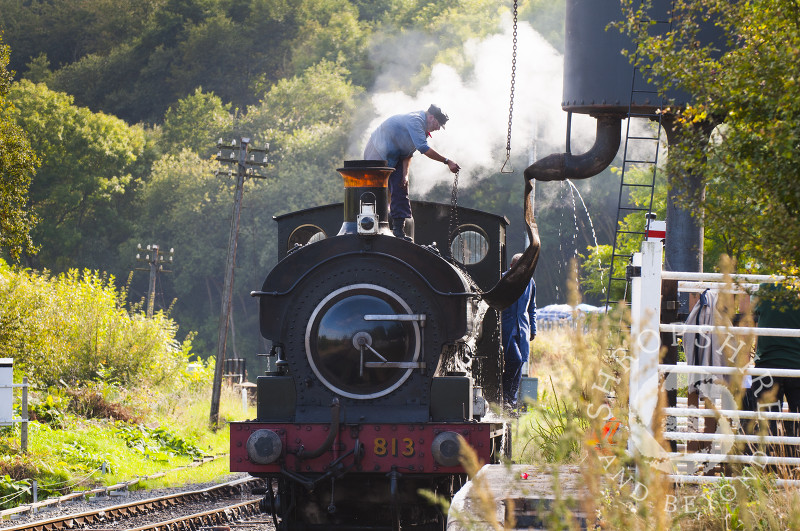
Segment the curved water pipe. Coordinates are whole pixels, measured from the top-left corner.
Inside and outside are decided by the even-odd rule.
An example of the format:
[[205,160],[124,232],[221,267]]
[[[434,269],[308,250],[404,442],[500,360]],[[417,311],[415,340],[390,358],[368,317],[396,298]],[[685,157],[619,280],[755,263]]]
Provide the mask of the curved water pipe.
[[597,116],[597,131],[595,143],[590,150],[580,156],[569,153],[552,154],[536,162],[524,171],[525,187],[524,213],[530,244],[516,264],[504,275],[492,289],[482,295],[490,307],[501,310],[513,304],[523,293],[532,277],[539,259],[540,243],[537,225],[534,216],[531,197],[532,187],[531,180],[548,181],[562,181],[568,179],[583,179],[591,177],[603,171],[613,160],[618,152],[621,141],[621,121],[624,116],[617,114],[602,114]]
[[540,241],[538,230],[533,211],[532,196],[533,187],[530,180],[525,179],[524,215],[527,233],[530,244],[517,262],[496,284],[491,290],[483,294],[482,298],[489,306],[498,310],[502,310],[512,305],[523,293],[532,277],[539,259]]
[[621,122],[624,116],[617,114],[596,115],[597,123],[596,141],[589,151],[580,155],[574,155],[570,153],[555,153],[537,161],[524,171],[525,178],[529,181],[533,179],[540,181],[563,181],[567,179],[583,179],[591,177],[600,173],[613,161],[619,149],[621,141]]

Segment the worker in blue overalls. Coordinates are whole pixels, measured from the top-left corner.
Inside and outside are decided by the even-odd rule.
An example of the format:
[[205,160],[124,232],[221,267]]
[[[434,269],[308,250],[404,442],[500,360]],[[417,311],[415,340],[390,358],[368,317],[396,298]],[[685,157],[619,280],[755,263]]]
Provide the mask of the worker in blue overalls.
[[[523,364],[528,361],[530,350],[530,342],[536,337],[536,323],[535,283],[532,277],[528,285],[520,298],[510,306],[502,311],[502,337],[504,353],[503,382],[503,391],[504,407],[513,409],[517,408],[517,397],[521,381]],[[511,266],[512,268],[523,254],[519,253],[512,257]]]

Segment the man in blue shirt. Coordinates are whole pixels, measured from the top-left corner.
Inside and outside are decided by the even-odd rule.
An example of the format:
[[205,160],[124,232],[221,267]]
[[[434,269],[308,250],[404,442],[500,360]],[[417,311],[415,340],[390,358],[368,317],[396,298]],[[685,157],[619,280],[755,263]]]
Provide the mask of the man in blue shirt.
[[387,160],[388,166],[396,169],[389,177],[388,186],[390,197],[390,216],[392,220],[394,236],[409,240],[404,231],[406,220],[412,216],[410,201],[408,197],[408,174],[410,160],[416,150],[435,161],[444,162],[453,173],[459,172],[460,167],[457,163],[441,155],[427,144],[427,139],[433,131],[443,128],[448,118],[437,105],[431,105],[427,111],[418,111],[393,116],[381,123],[371,136],[364,151],[364,160]]
[[[536,320],[535,283],[532,277],[528,286],[520,298],[510,306],[502,311],[502,338],[504,351],[503,386],[503,395],[505,406],[513,408],[517,407],[517,398],[522,376],[522,366],[528,360],[530,351],[530,342],[536,337]],[[519,253],[512,257],[511,266],[512,268],[523,254]]]

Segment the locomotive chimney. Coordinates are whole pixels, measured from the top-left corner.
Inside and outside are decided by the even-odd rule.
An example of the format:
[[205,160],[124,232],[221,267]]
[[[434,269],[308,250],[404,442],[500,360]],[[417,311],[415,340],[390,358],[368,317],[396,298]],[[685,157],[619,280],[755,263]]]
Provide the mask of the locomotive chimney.
[[388,167],[386,160],[351,160],[344,162],[344,167],[337,169],[344,181],[344,216],[343,223],[338,235],[349,234],[357,234],[370,235],[382,234],[391,235],[388,223],[388,179],[394,168]]

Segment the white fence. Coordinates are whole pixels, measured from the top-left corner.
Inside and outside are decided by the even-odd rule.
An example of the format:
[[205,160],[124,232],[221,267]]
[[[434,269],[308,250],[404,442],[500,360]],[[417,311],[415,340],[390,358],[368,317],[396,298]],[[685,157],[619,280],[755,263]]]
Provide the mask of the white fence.
[[[632,266],[641,269],[641,274],[632,277],[631,324],[631,355],[629,359],[629,424],[630,428],[629,451],[651,458],[653,463],[678,483],[703,483],[720,480],[722,476],[696,476],[691,473],[692,464],[740,463],[761,466],[771,465],[800,466],[800,458],[773,456],[757,453],[751,456],[732,453],[736,443],[771,445],[800,445],[800,437],[744,434],[740,429],[739,421],[745,419],[800,421],[800,413],[757,411],[745,411],[723,407],[711,409],[700,409],[684,407],[667,407],[657,411],[663,373],[679,374],[752,375],[756,380],[770,378],[763,386],[770,386],[772,377],[800,377],[800,370],[734,367],[671,365],[659,363],[662,332],[681,334],[685,332],[704,333],[713,332],[733,336],[767,336],[800,337],[800,329],[789,329],[672,324],[660,324],[662,279],[679,281],[679,291],[701,291],[707,287],[715,289],[732,289],[722,274],[675,272],[662,271],[662,242],[644,242],[641,253],[634,254]],[[656,434],[660,429],[655,422],[667,417],[688,418],[717,417],[721,418],[716,433],[700,433],[675,429],[677,422],[667,422],[667,429],[659,434],[661,440],[712,442],[712,447],[708,453],[672,452],[665,450]],[[782,278],[762,275],[732,275],[733,291],[742,293],[762,282],[773,282]],[[784,480],[779,483],[800,484],[800,481]]]

